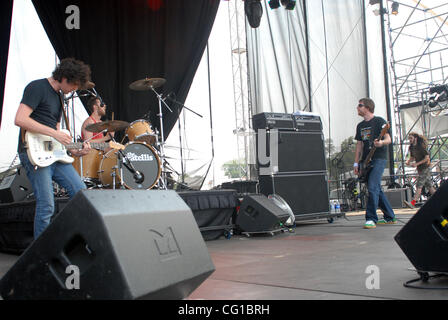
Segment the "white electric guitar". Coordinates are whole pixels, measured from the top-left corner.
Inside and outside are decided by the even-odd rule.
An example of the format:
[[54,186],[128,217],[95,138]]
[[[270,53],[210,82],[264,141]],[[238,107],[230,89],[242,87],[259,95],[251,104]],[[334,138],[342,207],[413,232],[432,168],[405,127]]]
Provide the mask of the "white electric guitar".
[[[30,162],[35,166],[46,167],[56,162],[60,162],[68,164],[73,163],[74,159],[67,154],[67,149],[82,149],[83,143],[73,143],[65,146],[52,137],[41,134],[33,133],[27,131],[25,135],[25,140],[27,147],[27,152]],[[96,149],[103,150],[107,148],[118,149],[124,150],[125,146],[121,144],[110,141],[111,142],[98,143],[90,142],[92,149]],[[66,130],[61,130],[69,135],[70,135],[70,132]]]

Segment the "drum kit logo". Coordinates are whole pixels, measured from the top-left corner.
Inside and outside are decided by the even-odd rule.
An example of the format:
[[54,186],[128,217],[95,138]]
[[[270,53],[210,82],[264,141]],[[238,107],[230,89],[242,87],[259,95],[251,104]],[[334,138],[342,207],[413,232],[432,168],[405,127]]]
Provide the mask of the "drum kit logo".
[[128,152],[127,154],[126,152],[126,157],[129,161],[136,162],[143,162],[154,161],[154,156],[149,154],[144,154],[138,155],[132,152]]

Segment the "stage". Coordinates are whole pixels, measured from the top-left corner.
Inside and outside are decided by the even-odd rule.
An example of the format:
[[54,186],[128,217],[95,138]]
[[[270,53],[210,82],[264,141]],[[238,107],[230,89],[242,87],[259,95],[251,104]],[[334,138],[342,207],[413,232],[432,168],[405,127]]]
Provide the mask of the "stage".
[[[334,219],[334,223],[328,223],[325,218],[307,222],[299,222],[293,232],[280,233],[273,236],[268,235],[247,237],[243,235],[235,235],[228,240],[223,236],[216,240],[205,241],[215,267],[216,271],[186,299],[193,300],[395,300],[411,300],[448,299],[448,290],[422,290],[403,287],[404,282],[418,278],[418,274],[412,270],[412,266],[393,238],[416,211],[409,209],[396,210],[398,224],[394,225],[379,226],[375,229],[363,230],[364,212],[347,213],[345,217]],[[15,262],[19,256],[0,253],[0,278],[4,275]],[[379,288],[367,289],[366,282],[373,274],[365,270],[370,266],[377,267]],[[428,281],[427,286],[448,286],[448,278],[442,278]],[[422,284],[418,282],[413,285]]]

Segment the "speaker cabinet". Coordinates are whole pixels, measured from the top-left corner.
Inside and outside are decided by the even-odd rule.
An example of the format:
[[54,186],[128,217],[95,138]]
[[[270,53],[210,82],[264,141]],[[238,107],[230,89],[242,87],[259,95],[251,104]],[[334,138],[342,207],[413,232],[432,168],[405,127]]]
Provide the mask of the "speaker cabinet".
[[384,191],[384,193],[389,201],[393,209],[403,208],[407,207],[406,206],[404,202],[406,199],[406,195],[408,201],[412,200],[411,191],[407,188],[399,188],[395,189],[389,189]]
[[[324,138],[322,132],[300,132],[278,131],[278,173],[316,172],[327,170],[326,165],[324,143]],[[267,157],[270,153],[270,140],[272,135],[268,134],[266,141]],[[257,157],[260,151],[258,148],[258,133],[257,135]],[[260,164],[257,158],[257,160],[259,167],[263,167],[265,165]],[[271,164],[267,164],[266,167],[270,165]]]
[[438,190],[398,233],[395,237],[395,240],[413,265],[418,271],[425,272],[437,272],[448,273],[448,260],[447,256],[448,248],[448,183],[444,183]]
[[0,203],[10,203],[22,201],[26,199],[33,191],[31,184],[26,175],[25,168],[19,167],[16,173],[5,177],[0,183]]
[[236,223],[244,232],[256,232],[271,231],[280,229],[283,225],[290,217],[288,213],[279,207],[271,200],[263,195],[257,194],[255,195],[249,195],[244,197],[236,218]]
[[309,214],[329,214],[329,203],[328,180],[326,173],[310,173],[308,174],[295,174],[268,176],[259,176],[259,182],[260,192],[265,195],[277,194],[285,200],[291,208],[296,217]]
[[41,235],[31,245],[0,281],[0,293],[4,299],[184,299],[203,282],[215,269],[190,208],[185,203],[174,191],[142,190],[83,190],[74,197]]

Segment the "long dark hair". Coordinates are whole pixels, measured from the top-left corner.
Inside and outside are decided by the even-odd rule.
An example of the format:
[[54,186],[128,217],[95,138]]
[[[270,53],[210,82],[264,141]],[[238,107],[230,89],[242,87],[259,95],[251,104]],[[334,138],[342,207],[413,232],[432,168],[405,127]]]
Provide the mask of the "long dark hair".
[[417,141],[417,146],[421,147],[425,149],[426,149],[428,145],[427,140],[424,136],[419,134],[415,132],[412,132],[408,135],[412,135]]

